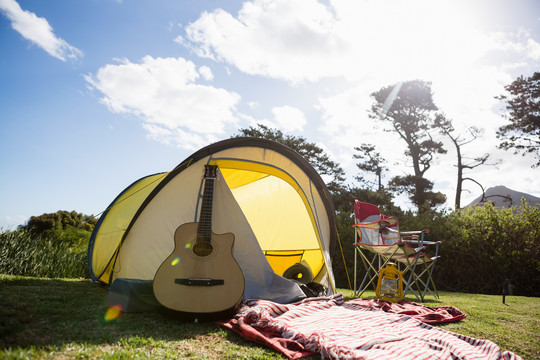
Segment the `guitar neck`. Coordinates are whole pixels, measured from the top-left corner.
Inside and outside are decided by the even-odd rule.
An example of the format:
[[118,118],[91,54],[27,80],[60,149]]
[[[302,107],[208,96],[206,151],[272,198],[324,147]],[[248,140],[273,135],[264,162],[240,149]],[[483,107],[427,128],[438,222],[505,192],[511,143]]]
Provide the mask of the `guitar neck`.
[[197,240],[211,242],[212,220],[213,196],[214,188],[214,177],[206,177],[205,180],[204,190],[200,216],[199,223],[197,230]]

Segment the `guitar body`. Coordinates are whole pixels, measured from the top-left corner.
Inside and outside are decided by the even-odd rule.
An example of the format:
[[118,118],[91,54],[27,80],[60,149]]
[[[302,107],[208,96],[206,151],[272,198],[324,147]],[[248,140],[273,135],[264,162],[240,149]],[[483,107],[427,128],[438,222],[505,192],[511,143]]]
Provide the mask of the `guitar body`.
[[210,233],[210,242],[197,241],[198,222],[184,224],[178,227],[174,235],[175,245],[174,250],[161,265],[154,276],[153,288],[156,299],[168,309],[184,313],[206,317],[213,314],[219,315],[233,312],[243,299],[244,285],[244,279],[242,271],[232,254],[232,250],[234,242],[234,233],[218,234]]

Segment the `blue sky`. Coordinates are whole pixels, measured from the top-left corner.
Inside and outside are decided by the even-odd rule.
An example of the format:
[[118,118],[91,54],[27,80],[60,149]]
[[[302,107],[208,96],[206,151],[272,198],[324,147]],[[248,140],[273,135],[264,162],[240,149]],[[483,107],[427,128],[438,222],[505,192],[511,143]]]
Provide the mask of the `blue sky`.
[[[77,0],[0,0],[0,170],[0,229],[14,228],[34,215],[61,210],[74,210],[88,214],[99,214],[126,186],[145,175],[170,170],[201,146],[238,134],[238,129],[262,123],[319,144],[346,169],[351,183],[356,175],[353,147],[365,143],[375,144],[393,170],[388,176],[410,171],[402,150],[403,143],[366,115],[372,101],[369,93],[400,81],[416,79],[431,81],[436,105],[452,119],[456,128],[466,136],[466,127],[473,125],[485,130],[483,137],[462,148],[469,157],[490,153],[500,166],[478,168],[468,174],[486,187],[501,185],[540,197],[539,169],[531,169],[534,160],[496,149],[495,130],[504,123],[501,104],[495,99],[514,78],[540,70],[540,2],[533,0],[432,0],[389,1],[301,0],[229,1],[161,0],[153,1]],[[448,155],[441,156],[425,176],[453,202],[455,185],[455,152],[447,143]],[[479,187],[468,181],[462,202],[466,203],[479,195]]]

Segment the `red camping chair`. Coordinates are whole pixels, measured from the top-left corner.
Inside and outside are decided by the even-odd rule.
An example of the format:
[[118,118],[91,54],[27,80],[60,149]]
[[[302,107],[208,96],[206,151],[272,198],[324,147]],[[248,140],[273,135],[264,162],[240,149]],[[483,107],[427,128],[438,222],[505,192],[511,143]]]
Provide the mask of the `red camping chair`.
[[[432,242],[424,241],[424,235],[430,230],[400,232],[398,219],[381,214],[379,208],[373,204],[365,203],[355,200],[354,210],[356,223],[352,226],[355,230],[355,267],[354,280],[355,296],[361,296],[371,285],[374,289],[377,284],[380,269],[385,268],[388,263],[396,263],[403,276],[404,288],[403,297],[409,291],[413,293],[419,301],[423,301],[428,290],[435,298],[439,298],[432,276],[433,270],[437,260],[440,242]],[[357,287],[357,274],[360,269],[357,258],[362,260],[365,271],[361,284]],[[433,248],[434,256],[432,257],[427,254],[428,247]]]

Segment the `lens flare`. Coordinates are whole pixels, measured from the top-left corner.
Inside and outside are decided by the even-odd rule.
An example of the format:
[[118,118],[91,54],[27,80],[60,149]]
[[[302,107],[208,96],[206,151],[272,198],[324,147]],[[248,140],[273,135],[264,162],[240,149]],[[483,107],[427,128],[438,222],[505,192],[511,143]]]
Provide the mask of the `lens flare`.
[[172,267],[173,266],[177,265],[180,261],[180,259],[181,258],[177,257],[171,262]]
[[117,319],[120,315],[122,311],[122,309],[121,305],[115,305],[113,306],[108,308],[106,313],[104,317],[104,319],[106,322],[111,321]]
[[185,246],[186,249],[189,249],[191,246],[190,242],[189,244],[188,242]]

